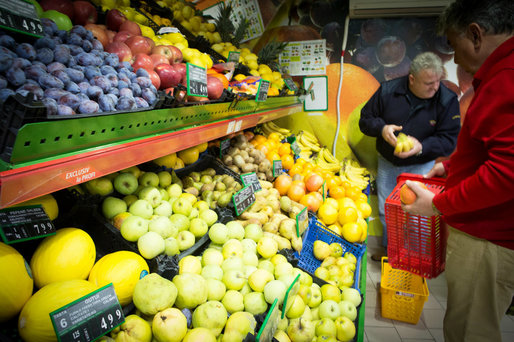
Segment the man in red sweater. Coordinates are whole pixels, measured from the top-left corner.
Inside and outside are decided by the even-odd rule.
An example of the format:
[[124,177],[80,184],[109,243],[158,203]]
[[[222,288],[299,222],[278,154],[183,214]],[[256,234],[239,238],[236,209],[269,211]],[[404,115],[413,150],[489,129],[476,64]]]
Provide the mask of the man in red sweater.
[[475,95],[468,109],[458,138],[456,150],[448,162],[438,163],[425,177],[447,176],[445,191],[436,195],[411,182],[406,182],[418,196],[414,204],[401,206],[409,213],[426,216],[441,214],[450,227],[447,249],[445,274],[448,286],[448,298],[444,326],[445,341],[501,341],[500,322],[514,295],[514,0],[457,0],[446,9],[439,21],[440,31],[446,35],[455,52],[455,62],[474,75],[473,84]]

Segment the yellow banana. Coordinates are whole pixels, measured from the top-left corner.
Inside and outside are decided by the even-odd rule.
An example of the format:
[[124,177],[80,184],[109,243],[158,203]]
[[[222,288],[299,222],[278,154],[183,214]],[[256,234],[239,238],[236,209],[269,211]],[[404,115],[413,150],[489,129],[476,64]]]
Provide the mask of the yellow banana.
[[339,164],[339,159],[338,161],[326,147],[324,150],[324,157],[326,161],[330,163],[334,163]]
[[302,131],[307,139],[313,143],[317,143],[318,141],[317,137],[312,133],[309,131],[304,131],[306,130]]
[[275,124],[274,122],[270,121],[265,123],[269,126],[269,128],[279,133],[287,136],[291,134],[291,132],[289,129],[283,128]]
[[303,145],[308,147],[314,151],[315,152],[319,152],[321,149],[320,145],[317,142],[317,141],[313,143],[310,139],[308,139],[305,133],[306,132],[301,132],[299,136],[299,139]]

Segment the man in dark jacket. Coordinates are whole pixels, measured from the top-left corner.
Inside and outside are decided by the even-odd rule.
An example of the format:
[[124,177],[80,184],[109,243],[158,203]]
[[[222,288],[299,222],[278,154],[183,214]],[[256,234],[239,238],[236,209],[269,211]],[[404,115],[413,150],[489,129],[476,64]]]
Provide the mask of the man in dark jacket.
[[[359,124],[361,131],[368,136],[377,137],[376,146],[378,153],[377,184],[379,207],[379,215],[383,228],[383,239],[382,244],[387,252],[387,230],[385,220],[385,201],[396,185],[397,176],[402,173],[426,174],[433,166],[436,158],[450,155],[454,150],[460,127],[460,113],[457,95],[440,83],[443,72],[442,62],[439,57],[429,51],[420,54],[413,59],[408,75],[383,83],[363,108]],[[409,137],[413,147],[406,151],[395,151],[397,135],[400,131]],[[385,251],[372,255],[373,260],[378,261],[385,255]]]

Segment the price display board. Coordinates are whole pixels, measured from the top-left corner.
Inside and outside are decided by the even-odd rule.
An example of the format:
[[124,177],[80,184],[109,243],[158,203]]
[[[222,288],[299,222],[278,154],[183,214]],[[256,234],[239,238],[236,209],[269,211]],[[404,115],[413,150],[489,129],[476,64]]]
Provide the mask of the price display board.
[[59,342],[70,342],[75,341],[86,342],[93,341],[104,335],[124,322],[124,315],[113,287],[111,283],[49,314]]
[[220,160],[226,154],[231,145],[230,144],[230,139],[225,139],[220,142]]
[[206,69],[199,66],[193,64],[187,63],[187,95],[191,96],[206,97],[208,96],[207,89],[207,76]]
[[228,57],[227,62],[233,62],[237,68],[238,63],[239,65],[240,54],[242,54],[238,51],[230,51]]
[[273,174],[273,177],[277,177],[283,173],[283,169],[282,162],[281,160],[273,160],[273,166],[272,170]]
[[233,196],[233,202],[237,216],[241,215],[241,214],[255,202],[256,198],[255,199],[255,194],[252,187],[248,186],[245,186],[245,187],[235,194]]
[[298,88],[296,84],[292,79],[288,77],[283,79],[285,84],[288,89],[294,92],[298,91]]
[[248,173],[240,175],[242,181],[244,186],[247,186],[252,187],[254,192],[258,192],[258,191],[262,190],[262,188],[259,180],[256,173],[254,172],[250,172],[252,173]]
[[300,230],[303,231],[305,231],[308,225],[308,214],[307,207],[305,207],[301,212],[296,215],[296,227],[297,237],[300,237]]
[[0,0],[0,27],[30,35],[39,37],[43,35],[44,32],[43,27],[40,21],[35,8],[33,4],[22,0]]
[[300,274],[298,274],[286,292],[284,299],[284,303],[283,305],[281,318],[284,318],[286,314],[292,305],[294,296],[297,294],[300,286],[299,277],[300,279]]
[[255,101],[258,102],[264,102],[267,100],[267,96],[270,85],[270,82],[262,79],[259,82],[259,87],[257,92]]
[[277,298],[275,298],[274,302],[273,302],[257,335],[256,340],[258,342],[263,342],[272,341],[278,325],[280,312]]
[[30,206],[16,207],[0,210],[0,234],[3,240],[6,244],[10,244],[44,237],[50,235],[55,234],[56,229],[41,205],[32,205]]

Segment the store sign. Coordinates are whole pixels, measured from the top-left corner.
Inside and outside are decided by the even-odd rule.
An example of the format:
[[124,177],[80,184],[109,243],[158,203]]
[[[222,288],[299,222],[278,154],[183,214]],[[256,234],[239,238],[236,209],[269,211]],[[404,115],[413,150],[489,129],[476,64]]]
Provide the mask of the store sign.
[[208,97],[207,86],[207,76],[206,69],[189,63],[187,63],[187,93],[189,96]]
[[14,207],[0,210],[0,234],[3,240],[6,244],[10,244],[45,237],[56,233],[56,229],[41,205],[31,205],[33,206]]
[[35,8],[33,4],[22,0],[0,0],[0,27],[2,27],[14,31],[36,36],[42,36],[44,32],[43,27],[38,16]]

